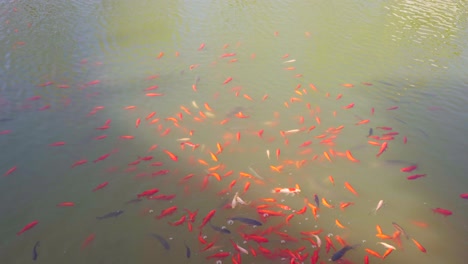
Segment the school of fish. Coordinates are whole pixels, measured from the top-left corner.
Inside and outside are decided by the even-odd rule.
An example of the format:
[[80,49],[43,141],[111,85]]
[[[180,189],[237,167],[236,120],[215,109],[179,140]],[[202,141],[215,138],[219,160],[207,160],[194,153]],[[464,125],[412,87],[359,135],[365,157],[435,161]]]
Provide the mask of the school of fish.
[[[341,263],[384,263],[394,255],[404,251],[419,250],[422,254],[431,250],[424,247],[425,241],[408,233],[407,227],[400,223],[409,219],[393,219],[368,228],[376,229],[375,241],[351,241],[347,239],[352,229],[345,213],[366,198],[358,192],[364,188],[343,175],[316,175],[313,167],[323,163],[329,166],[359,166],[361,159],[339,143],[344,132],[365,126],[369,132],[361,136],[375,152],[373,159],[384,159],[394,145],[405,145],[411,139],[391,127],[373,124],[373,116],[388,111],[398,111],[399,106],[377,106],[368,108],[366,117],[358,117],[349,124],[326,127],[322,124],[325,118],[339,119],[340,113],[364,106],[347,101],[346,94],[357,87],[374,85],[370,82],[337,84],[337,94],[322,91],[293,66],[296,61],[289,54],[277,55],[281,70],[297,80],[297,86],[289,88],[290,96],[282,101],[272,112],[272,119],[262,122],[255,121],[255,110],[240,107],[233,113],[217,112],[216,100],[210,98],[191,100],[169,116],[160,116],[157,101],[177,94],[168,89],[160,91],[160,77],[157,73],[146,77],[147,86],[135,88],[143,100],[155,100],[154,109],[143,109],[147,113],[136,116],[129,113],[142,107],[135,105],[124,105],[120,114],[132,119],[126,126],[128,133],[112,140],[105,133],[113,128],[110,116],[105,123],[97,123],[88,128],[97,133],[93,140],[139,141],[131,131],[149,129],[156,131],[156,139],[126,164],[113,164],[112,157],[122,149],[110,149],[106,152],[69,162],[69,170],[75,170],[107,163],[110,172],[120,170],[133,178],[141,189],[131,197],[114,197],[124,204],[145,204],[141,216],[129,214],[125,209],[111,208],[95,216],[96,222],[117,221],[124,217],[138,217],[153,218],[156,228],[146,233],[166,251],[173,250],[174,245],[185,248],[184,257],[203,263],[221,260],[225,263],[255,263],[257,259],[282,260],[286,263],[326,263],[330,261]],[[189,90],[195,96],[207,85],[218,88],[214,98],[223,93],[233,100],[244,100],[242,104],[261,106],[263,102],[272,99],[268,93],[258,96],[248,94],[242,79],[233,72],[225,72],[219,83],[201,84],[203,80],[196,78]],[[251,149],[261,153],[262,159],[270,165],[265,167],[248,164],[241,168],[230,165],[233,158],[248,155]],[[413,181],[420,181],[431,174],[415,164],[400,168],[398,173]],[[239,59],[240,53],[227,44],[222,49],[226,51],[216,55],[215,64],[235,64]],[[46,220],[33,219],[11,234],[25,237],[40,228]],[[317,97],[343,103],[332,113],[332,117],[325,116],[316,100]],[[217,208],[206,208],[201,201],[195,208],[190,201],[202,194],[223,203]],[[99,238],[99,229],[80,238],[80,251],[91,250],[90,246]],[[243,129],[226,129],[223,134],[211,135],[211,141],[201,141],[199,135],[207,131],[227,127],[234,122]],[[115,184],[112,179],[89,187],[90,194],[102,195]],[[371,217],[385,212],[385,200],[375,200],[375,206],[362,213],[362,217]],[[37,89],[72,89],[71,85],[49,80],[37,84]],[[47,243],[42,240],[33,243],[33,260],[46,259],[39,251],[47,249]],[[88,80],[78,85],[81,90],[106,86],[105,80]],[[456,217],[450,208],[433,207],[434,217]],[[15,177],[22,169],[20,165],[12,164],[2,172],[3,177]],[[64,210],[72,210],[80,205],[72,201],[56,201],[55,206]],[[187,73],[197,76],[196,71],[207,65],[194,62],[184,66]],[[105,106],[95,105],[86,115],[90,118],[104,114]],[[308,176],[321,183],[322,191],[310,193]],[[169,55],[161,51],[153,57],[157,60],[176,60],[181,54]],[[66,141],[46,142],[44,148],[66,148]],[[327,198],[329,192],[341,192],[348,200],[338,201]],[[338,212],[340,216],[332,223],[322,223],[320,218]],[[180,233],[198,238],[196,244],[176,239]],[[297,120],[284,120],[281,112],[286,110],[295,111]],[[192,52],[209,52],[209,44],[202,43]],[[168,228],[174,234],[172,239],[156,232]],[[29,102],[41,102],[41,95],[25,99]],[[365,256],[359,261],[351,257],[358,251]],[[167,184],[180,191],[174,193],[166,192]],[[36,110],[43,111],[50,109],[53,105],[45,104]],[[2,137],[15,132],[9,129],[0,131]],[[177,140],[167,140],[167,134],[177,135]],[[290,185],[284,186],[278,178],[286,178]],[[468,193],[460,193],[460,199],[468,199]],[[256,55],[252,52],[249,59],[255,61]],[[199,132],[201,123],[206,131]],[[295,127],[284,127],[293,122]],[[423,221],[415,224],[424,227]]]

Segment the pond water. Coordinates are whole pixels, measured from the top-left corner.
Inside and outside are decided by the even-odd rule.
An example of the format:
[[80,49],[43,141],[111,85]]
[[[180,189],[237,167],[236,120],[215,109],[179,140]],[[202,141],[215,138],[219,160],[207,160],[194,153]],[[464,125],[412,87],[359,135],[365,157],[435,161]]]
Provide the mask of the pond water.
[[[19,0],[0,3],[0,150],[0,263],[324,263],[384,263],[465,263],[467,258],[468,212],[468,76],[468,56],[467,5],[465,1],[100,1],[31,1]],[[251,226],[253,220],[260,221],[262,226]]]

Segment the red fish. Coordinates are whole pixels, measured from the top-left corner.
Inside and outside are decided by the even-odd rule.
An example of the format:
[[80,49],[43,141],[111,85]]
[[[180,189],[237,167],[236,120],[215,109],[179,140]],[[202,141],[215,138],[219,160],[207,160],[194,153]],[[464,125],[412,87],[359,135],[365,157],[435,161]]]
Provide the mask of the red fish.
[[137,195],[138,199],[139,198],[147,196],[150,196],[160,191],[158,190],[160,189],[153,188],[155,189],[151,189],[144,191]]
[[72,168],[76,167],[77,166],[82,165],[88,162],[86,161],[88,160],[79,160],[75,162],[71,167]]
[[376,156],[378,157],[387,149],[388,145],[387,141],[386,143],[385,141],[381,146],[381,147],[378,154]]
[[33,221],[30,223],[24,226],[17,234],[18,236],[27,231],[31,229],[36,226],[39,222],[36,220],[34,221]]
[[216,210],[211,210],[203,219],[202,223],[199,227],[199,229],[202,229],[211,219],[215,214],[216,212]]
[[11,168],[6,172],[5,172],[3,176],[7,176],[11,174],[12,173],[17,170],[17,166],[15,166]]
[[104,188],[107,186],[109,182],[105,181],[107,182],[104,182],[98,185],[92,190],[93,192]]
[[88,246],[94,239],[95,238],[95,234],[93,233],[91,234],[86,238],[82,244],[81,249],[82,250]]
[[101,156],[92,162],[96,163],[100,161],[102,161],[106,159],[110,156],[111,153],[106,153],[108,154],[105,154]]
[[169,225],[176,226],[180,225],[184,223],[186,219],[186,215],[183,215],[180,219],[176,221],[171,223],[172,222],[168,222]]
[[65,142],[61,141],[63,142],[55,142],[48,145],[50,146],[61,146],[65,145]]
[[424,177],[427,175],[425,174],[416,174],[414,175],[408,176],[407,179],[410,180],[414,180],[419,178]]
[[401,172],[410,172],[414,170],[418,167],[417,165],[414,165],[406,167],[400,169]]
[[449,216],[453,214],[452,211],[446,209],[440,208],[435,208],[431,210],[435,213],[441,214],[445,216]]
[[62,202],[58,204],[57,203],[57,207],[71,207],[75,205],[73,202]]
[[468,199],[468,193],[462,193],[464,194],[460,194],[460,197],[463,199]]
[[176,207],[178,206],[174,206],[170,207],[161,211],[160,215],[155,218],[160,219],[166,216],[172,215],[172,214],[176,212],[178,208]]
[[210,259],[214,258],[219,259],[228,257],[230,254],[230,252],[221,252],[214,254],[215,255],[207,256],[206,259]]

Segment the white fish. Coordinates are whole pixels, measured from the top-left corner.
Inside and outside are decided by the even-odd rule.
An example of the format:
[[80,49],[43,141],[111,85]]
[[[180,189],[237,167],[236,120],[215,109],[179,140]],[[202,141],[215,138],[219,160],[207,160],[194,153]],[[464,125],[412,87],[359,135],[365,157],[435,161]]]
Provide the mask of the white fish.
[[251,202],[248,203],[246,202],[241,198],[237,195],[237,194],[236,192],[236,197],[235,197],[237,202],[243,205],[247,205]]
[[236,192],[232,200],[231,204],[231,208],[233,209],[237,206],[237,202],[238,192]]
[[286,134],[296,133],[300,131],[300,129],[292,129],[290,130],[284,131],[285,135]]
[[177,139],[177,141],[188,141],[191,139],[189,138],[181,138]]
[[294,59],[286,61],[282,62],[284,63],[291,63],[297,61]]
[[238,250],[239,248],[239,252],[240,251],[243,253],[248,255],[249,254],[248,251],[237,244],[236,245]]
[[316,235],[312,235],[316,238],[317,242],[317,246],[320,248],[322,243],[320,238]]
[[270,158],[270,152],[267,148],[266,153],[269,160]]
[[196,101],[192,101],[192,105],[196,108],[199,109],[198,105],[197,105]]
[[377,244],[381,244],[385,247],[389,249],[391,249],[395,250],[397,249],[393,246],[389,244],[382,242],[377,242]]
[[385,201],[381,200],[380,200],[377,205],[375,209],[373,209],[374,214],[376,214],[379,209],[383,206],[383,202]]

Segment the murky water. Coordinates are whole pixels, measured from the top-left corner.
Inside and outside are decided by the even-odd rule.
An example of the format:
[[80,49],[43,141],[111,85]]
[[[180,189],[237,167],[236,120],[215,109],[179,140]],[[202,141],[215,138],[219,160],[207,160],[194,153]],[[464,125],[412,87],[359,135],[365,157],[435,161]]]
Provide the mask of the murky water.
[[[467,85],[467,9],[465,1],[217,1],[12,1],[0,3],[0,61],[0,138],[1,154],[0,213],[0,263],[148,263],[213,263],[222,258],[223,263],[310,263],[315,253],[319,263],[328,261],[344,244],[359,245],[336,262],[345,263],[364,263],[366,254],[372,263],[465,263],[467,257],[468,201],[459,195],[468,193],[467,140],[468,126]],[[301,190],[297,196],[271,193],[274,188],[295,188],[297,183]],[[397,248],[381,261],[368,252],[370,249],[382,256],[387,249],[377,242],[384,242]],[[257,227],[227,220],[232,217],[245,217],[263,222]],[[158,188],[152,199],[134,200],[140,192]],[[247,204],[229,207],[236,191]],[[209,225],[198,229],[210,210],[217,210]],[[163,210],[176,205],[177,212],[156,220]],[[403,228],[410,238],[397,234],[393,221]],[[320,248],[315,237],[302,233],[319,229]],[[432,211],[438,207],[453,212],[449,217]],[[38,224],[18,236],[19,231],[35,220]],[[238,253],[232,242],[248,250],[250,254]],[[124,212],[99,220],[95,218],[120,210]],[[253,234],[268,239],[267,243],[256,243]],[[385,141],[388,147],[379,157],[375,156]],[[371,212],[382,199],[384,204],[375,214]],[[414,171],[402,173],[401,169],[417,165]],[[344,186],[346,181],[355,189],[357,196]],[[377,236],[376,225],[389,237]],[[420,243],[427,251],[421,252],[412,239]],[[198,211],[193,223],[188,218],[193,211]],[[175,162],[165,150],[179,157]],[[75,206],[56,206],[69,201]],[[231,233],[214,229],[225,226]],[[173,224],[185,215],[182,225]],[[313,201],[316,194],[320,207]]]

